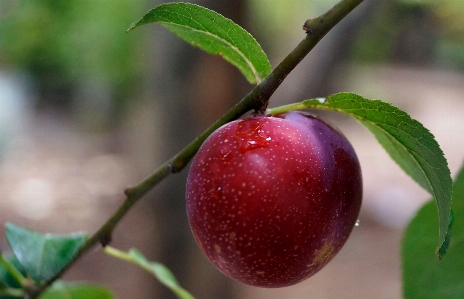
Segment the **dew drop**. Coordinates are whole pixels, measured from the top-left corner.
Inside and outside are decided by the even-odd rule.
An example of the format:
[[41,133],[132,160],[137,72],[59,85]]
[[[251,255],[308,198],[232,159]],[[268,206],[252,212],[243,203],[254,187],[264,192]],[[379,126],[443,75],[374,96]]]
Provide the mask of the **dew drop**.
[[235,139],[239,142],[239,150],[243,153],[247,152],[247,151],[259,148],[264,148],[268,147],[271,141],[271,137],[266,134],[263,128],[263,124],[267,121],[263,118],[251,118],[249,119],[245,119],[239,122],[236,131],[234,135]]
[[360,220],[359,219],[355,222],[355,226],[358,227],[360,226]]
[[232,152],[229,150],[221,149],[219,154],[218,157],[220,159],[225,162],[229,162],[233,157]]

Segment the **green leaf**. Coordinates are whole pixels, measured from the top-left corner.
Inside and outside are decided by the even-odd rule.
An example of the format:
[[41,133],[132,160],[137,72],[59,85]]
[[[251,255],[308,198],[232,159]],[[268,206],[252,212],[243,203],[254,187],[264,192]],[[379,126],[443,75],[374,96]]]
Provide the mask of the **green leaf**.
[[423,206],[409,224],[404,234],[401,253],[403,276],[403,290],[404,298],[409,299],[453,299],[464,298],[464,282],[463,278],[464,268],[464,220],[461,215],[464,215],[464,168],[462,168],[454,183],[453,190],[453,202],[452,207],[454,214],[458,216],[454,221],[453,226],[453,237],[450,242],[448,251],[447,258],[439,262],[431,252],[434,246],[437,229],[436,224],[437,218],[433,201],[429,202]]
[[[11,253],[4,253],[0,254],[0,258],[3,262],[0,262],[0,282],[3,282],[6,286],[14,288],[21,288],[21,284],[18,278],[13,275],[23,276],[21,280],[23,279],[26,274],[23,268],[20,263],[15,256],[15,255]],[[13,268],[13,273],[7,268]],[[3,264],[4,261],[8,265]]]
[[110,290],[104,287],[96,285],[88,284],[70,284],[64,283],[60,281],[53,284],[51,288],[47,289],[40,297],[40,299],[111,299],[115,298]]
[[21,289],[16,289],[3,286],[0,282],[0,299],[13,299],[24,298],[24,291]]
[[420,123],[412,118],[405,112],[387,103],[377,100],[369,100],[352,93],[338,93],[325,99],[307,100],[301,103],[289,105],[269,110],[271,114],[276,114],[293,109],[301,109],[314,108],[339,111],[353,117],[370,130],[395,162],[421,186],[431,193],[438,207],[439,223],[439,236],[437,252],[440,258],[446,251],[449,235],[449,228],[451,220],[451,205],[452,181],[447,163],[442,151],[431,133]]
[[41,234],[18,226],[11,223],[6,223],[6,227],[5,234],[8,242],[14,254],[25,270],[32,279],[37,282],[42,282],[52,277],[60,271],[65,265],[69,263],[76,254],[87,238],[87,234],[83,233],[75,233],[67,235]]
[[132,249],[127,253],[119,250],[110,246],[106,246],[103,251],[112,256],[126,261],[131,262],[139,266],[149,272],[153,274],[158,280],[161,283],[170,289],[178,298],[183,299],[195,299],[190,293],[181,287],[176,279],[172,273],[167,267],[160,263],[148,261],[138,250]]
[[194,4],[177,2],[179,3],[169,3],[160,5],[151,10],[141,19],[131,25],[128,31],[132,30],[142,25],[155,22],[159,23],[185,41],[209,53],[219,55],[238,68],[250,83],[259,83],[269,74],[271,68],[267,56],[252,35],[234,22],[211,10]]
[[[21,285],[12,273],[7,268],[2,262],[0,265],[0,299],[8,299],[23,298],[23,295],[13,295],[16,293],[22,293]],[[0,258],[5,262],[8,263],[8,267],[12,267],[16,270],[14,271],[25,275],[25,273],[16,257],[11,253],[2,253]]]

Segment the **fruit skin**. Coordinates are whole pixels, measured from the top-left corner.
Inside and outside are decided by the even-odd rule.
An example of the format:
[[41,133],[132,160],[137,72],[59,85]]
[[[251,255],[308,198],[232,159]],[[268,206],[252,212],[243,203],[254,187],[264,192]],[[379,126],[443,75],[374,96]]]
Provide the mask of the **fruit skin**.
[[346,241],[356,223],[362,200],[362,183],[360,166],[356,154],[348,141],[338,130],[317,118],[297,112],[290,112],[274,117],[260,116],[231,122],[216,130],[201,146],[192,163],[187,180],[186,199],[188,218],[196,240],[203,252],[214,265],[227,276],[246,284],[263,287],[283,287],[297,283],[313,275],[326,265],[339,251]]

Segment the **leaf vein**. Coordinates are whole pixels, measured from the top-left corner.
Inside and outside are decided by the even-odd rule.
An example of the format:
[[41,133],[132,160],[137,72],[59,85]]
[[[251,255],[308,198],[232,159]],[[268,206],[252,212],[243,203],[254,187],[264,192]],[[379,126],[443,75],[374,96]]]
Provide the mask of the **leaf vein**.
[[166,23],[172,26],[183,27],[181,28],[186,28],[195,32],[210,36],[211,37],[225,44],[235,51],[245,62],[254,75],[256,82],[258,83],[262,82],[259,74],[256,69],[252,63],[237,46],[224,39],[219,36],[206,31],[202,31],[195,28],[171,22],[159,22],[162,24],[166,24]]

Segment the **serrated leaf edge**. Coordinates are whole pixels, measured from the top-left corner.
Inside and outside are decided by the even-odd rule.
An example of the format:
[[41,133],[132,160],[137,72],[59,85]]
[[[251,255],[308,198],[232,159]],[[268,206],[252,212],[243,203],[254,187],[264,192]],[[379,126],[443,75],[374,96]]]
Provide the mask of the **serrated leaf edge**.
[[[193,31],[208,35],[227,45],[240,55],[240,56],[245,62],[250,69],[254,76],[255,82],[252,82],[258,84],[262,81],[262,79],[260,73],[258,72],[251,61],[245,56],[243,52],[226,40],[223,39],[216,35],[214,35],[209,32],[202,31],[186,26],[168,22],[158,22],[160,21],[156,22],[162,25],[165,24],[169,24],[170,26],[174,26],[186,28]],[[223,56],[219,52],[217,53],[213,53],[221,56],[225,59],[230,62],[228,59]],[[199,47],[197,48],[202,48],[201,45],[194,44],[194,46]]]
[[[351,116],[362,124],[363,121],[367,122],[382,131],[391,140],[398,140],[389,133],[387,133],[383,127],[376,125],[376,123],[364,118],[349,112],[349,110],[356,110],[356,108],[348,109],[341,109],[330,107],[330,98],[339,95],[352,96],[360,98],[367,101],[374,101],[386,104],[404,113],[404,115],[418,124],[420,124],[430,135],[438,146],[441,155],[444,157],[444,154],[439,145],[436,141],[434,135],[418,121],[410,117],[410,115],[396,107],[388,103],[378,100],[370,100],[353,93],[338,93],[330,96],[324,99],[320,98],[307,100],[302,102],[308,108],[312,108],[335,111],[346,114]],[[442,231],[441,225],[439,225],[439,243],[436,252],[439,260],[446,251],[449,244],[447,241],[449,238],[451,226],[450,227],[451,219],[448,215],[448,225],[446,231]],[[428,183],[429,188],[426,188],[431,194],[433,196],[436,206],[438,206],[438,197],[432,186],[431,182],[421,166],[419,167]],[[406,147],[400,142],[395,142],[405,149],[410,154],[417,165],[421,165],[418,161],[416,155],[421,156]],[[452,189],[451,190],[449,208],[447,212],[451,216],[451,210]],[[412,137],[411,135],[398,127],[394,127],[397,129]],[[445,157],[446,168],[449,166]],[[381,123],[386,126],[390,126],[389,124]],[[397,163],[403,170],[403,166]],[[432,168],[430,164],[427,164]]]
[[[176,26],[188,28],[190,30],[206,34],[206,33],[220,41],[226,44],[231,48],[237,53],[239,54],[249,68],[253,75],[255,82],[252,81],[247,78],[250,82],[258,84],[269,74],[270,70],[270,65],[269,60],[259,44],[253,36],[249,32],[239,25],[232,20],[212,10],[197,4],[190,3],[186,2],[175,2],[171,3],[167,3],[161,4],[152,9],[148,12],[139,20],[131,24],[126,31],[127,32],[131,31],[140,26],[147,24],[154,23],[158,23],[164,26],[164,24],[168,24],[171,26]],[[159,21],[149,21],[151,22],[144,21],[144,18],[153,11],[158,8],[164,6],[169,6],[171,5],[184,5],[188,6],[197,7],[213,13],[229,21],[234,25],[238,27],[253,40],[259,47],[260,52],[263,54],[266,59],[266,65],[269,66],[269,70],[264,72],[262,75],[258,72],[253,64],[241,50],[234,46],[229,42],[217,36],[212,34],[207,31],[203,31],[190,27],[171,22]],[[240,68],[229,60],[224,57],[223,58],[231,63],[240,69]],[[193,20],[201,26],[203,27],[203,25],[199,23],[194,19]],[[214,53],[214,54],[222,56],[221,53]],[[202,48],[199,45],[194,45],[200,48]]]
[[[13,226],[29,233],[37,235],[42,237],[40,246],[39,251],[40,249],[40,257],[37,264],[36,272],[41,276],[40,273],[43,273],[45,247],[46,241],[50,240],[53,238],[64,238],[59,241],[65,238],[76,240],[77,238],[81,239],[79,247],[83,245],[83,244],[87,238],[87,234],[83,232],[79,232],[68,234],[53,234],[49,233],[43,234],[8,222],[5,225],[6,228]],[[10,243],[10,247],[12,248],[13,252],[20,263],[26,269],[25,265],[22,263],[21,259],[17,256],[16,251]],[[75,256],[78,250],[78,246],[74,251],[69,257],[71,259]],[[51,275],[47,275],[47,277],[41,280],[46,280]],[[8,244],[10,242],[7,237]]]

